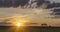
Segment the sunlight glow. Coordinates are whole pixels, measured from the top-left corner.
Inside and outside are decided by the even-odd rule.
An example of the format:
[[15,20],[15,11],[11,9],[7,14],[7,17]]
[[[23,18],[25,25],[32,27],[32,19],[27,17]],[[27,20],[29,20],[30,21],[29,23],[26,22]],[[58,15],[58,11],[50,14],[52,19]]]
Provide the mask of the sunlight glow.
[[21,23],[18,23],[16,24],[18,28],[19,27],[21,26]]

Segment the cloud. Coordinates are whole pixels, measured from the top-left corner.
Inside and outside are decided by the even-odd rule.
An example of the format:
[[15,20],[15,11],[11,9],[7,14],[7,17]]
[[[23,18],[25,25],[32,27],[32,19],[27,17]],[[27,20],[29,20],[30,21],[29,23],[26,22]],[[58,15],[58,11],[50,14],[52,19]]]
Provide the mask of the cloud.
[[[1,20],[0,21],[2,21],[8,19],[11,21],[13,21],[9,18],[11,18],[15,19],[15,16],[17,18],[21,18],[21,22],[22,20],[23,19],[28,22],[36,22],[37,24],[37,22],[41,24],[44,23],[48,23],[48,25],[54,25],[58,24],[58,23],[60,20],[60,19],[56,19],[48,18],[45,17],[49,17],[49,13],[46,12],[52,12],[45,9],[38,9],[34,8],[34,9],[29,8],[25,9],[17,8],[0,8],[0,12],[3,12],[1,13],[0,14],[0,19],[3,19]],[[57,21],[57,22],[56,23],[56,21]],[[52,23],[53,22],[55,23]]]

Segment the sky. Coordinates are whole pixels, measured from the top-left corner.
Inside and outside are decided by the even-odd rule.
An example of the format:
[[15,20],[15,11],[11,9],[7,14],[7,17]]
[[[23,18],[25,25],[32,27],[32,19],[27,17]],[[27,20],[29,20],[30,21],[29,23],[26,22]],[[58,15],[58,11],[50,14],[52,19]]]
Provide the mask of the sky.
[[[24,19],[28,22],[31,23],[29,22],[34,22],[42,24],[43,23],[47,23],[49,25],[56,26],[60,26],[60,19],[57,19],[47,18],[51,16],[52,15],[48,14],[53,12],[49,10],[49,11],[45,9],[33,9],[29,8],[25,9],[17,8],[0,8],[0,22],[1,22],[6,19],[8,19],[14,17],[12,18],[16,17],[20,18],[19,17]],[[60,0],[49,0],[51,1],[60,2]]]
[[48,0],[51,1],[60,2],[60,0]]
[[[57,26],[55,25],[59,26],[60,26],[59,22],[60,24],[60,19],[56,19],[48,18],[46,17],[50,17],[50,14],[47,14],[52,12],[45,9],[27,9],[15,8],[0,8],[0,21],[2,21],[7,19],[16,17],[19,18],[23,18],[25,22],[26,21],[29,23],[33,22],[34,23],[38,23],[42,24],[43,23],[47,23],[48,25],[52,25]],[[21,21],[23,21],[22,19]],[[52,23],[53,22],[55,23]]]

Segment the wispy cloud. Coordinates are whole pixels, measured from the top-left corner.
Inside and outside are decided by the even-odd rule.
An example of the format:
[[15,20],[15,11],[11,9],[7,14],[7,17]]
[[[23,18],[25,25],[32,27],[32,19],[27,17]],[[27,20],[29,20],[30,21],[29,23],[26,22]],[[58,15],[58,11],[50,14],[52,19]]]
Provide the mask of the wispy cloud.
[[[49,13],[46,12],[52,12],[44,9],[32,9],[28,8],[30,9],[26,8],[28,9],[15,8],[0,8],[0,13],[1,11],[0,15],[0,19],[2,19],[0,21],[2,21],[7,19],[12,20],[8,18],[14,18],[15,17],[19,18],[20,17],[22,19],[24,19],[29,22],[36,22],[37,24],[37,22],[41,24],[42,23],[47,23],[49,25],[57,25],[59,23],[60,19],[55,19],[47,18],[45,17],[49,17]],[[55,23],[52,23],[53,22]]]

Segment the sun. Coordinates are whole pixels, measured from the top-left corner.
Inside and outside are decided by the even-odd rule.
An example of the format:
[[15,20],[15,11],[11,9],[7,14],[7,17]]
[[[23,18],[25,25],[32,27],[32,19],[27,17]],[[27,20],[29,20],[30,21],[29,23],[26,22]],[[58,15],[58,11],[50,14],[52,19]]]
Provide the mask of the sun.
[[18,23],[16,24],[18,28],[19,27],[21,26],[21,23]]

